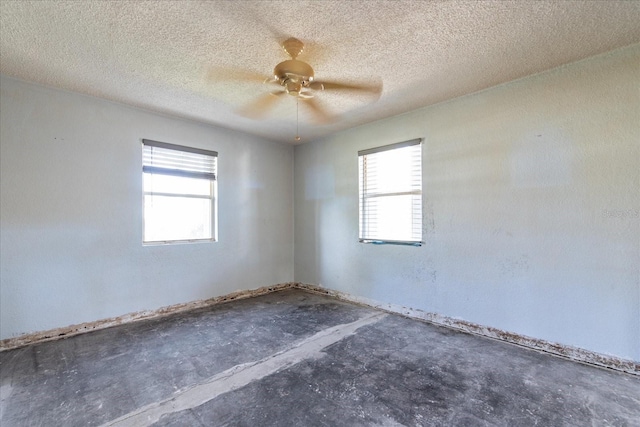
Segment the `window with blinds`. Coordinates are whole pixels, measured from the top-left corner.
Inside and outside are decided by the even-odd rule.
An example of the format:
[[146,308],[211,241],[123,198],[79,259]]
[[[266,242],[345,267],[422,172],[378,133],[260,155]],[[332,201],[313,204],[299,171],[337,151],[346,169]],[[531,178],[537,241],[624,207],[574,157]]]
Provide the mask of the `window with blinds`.
[[359,152],[359,238],[361,242],[372,243],[393,243],[420,246],[422,241],[422,138],[360,151]]
[[217,152],[143,139],[143,239],[143,243],[156,243],[185,242],[216,239]]

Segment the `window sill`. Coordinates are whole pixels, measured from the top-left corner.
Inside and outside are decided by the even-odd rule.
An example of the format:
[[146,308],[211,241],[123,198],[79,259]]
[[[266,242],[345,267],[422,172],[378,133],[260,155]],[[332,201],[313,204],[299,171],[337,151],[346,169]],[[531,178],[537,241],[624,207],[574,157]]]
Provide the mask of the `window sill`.
[[158,241],[143,241],[143,246],[158,246],[162,245],[183,244],[204,243],[211,242],[215,242],[218,240],[212,239],[193,239],[191,240],[180,240]]
[[418,247],[422,246],[423,242],[403,241],[386,240],[364,239],[359,239],[359,243],[365,243],[379,245],[388,245],[386,244],[392,245],[413,246]]

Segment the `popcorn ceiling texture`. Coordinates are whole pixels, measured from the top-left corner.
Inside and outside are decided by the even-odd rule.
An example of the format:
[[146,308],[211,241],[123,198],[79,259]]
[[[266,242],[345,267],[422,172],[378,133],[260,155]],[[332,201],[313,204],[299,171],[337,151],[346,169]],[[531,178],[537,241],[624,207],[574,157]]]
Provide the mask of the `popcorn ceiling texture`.
[[0,70],[3,74],[160,112],[245,131],[270,139],[292,142],[295,131],[296,106],[293,98],[286,97],[264,120],[252,120],[239,116],[235,111],[268,89],[257,82],[214,81],[206,76],[211,67],[234,67],[268,76],[277,63],[287,58],[277,43],[292,35],[304,41],[308,49],[299,57],[313,65],[318,79],[355,81],[380,80],[385,86],[381,97],[376,103],[348,94],[319,93],[318,100],[340,118],[334,123],[320,126],[312,123],[302,109],[300,131],[305,142],[341,130],[450,99],[640,41],[640,1],[556,1],[507,2],[357,1],[239,1],[147,1],[143,2],[69,1],[2,1],[0,8]]

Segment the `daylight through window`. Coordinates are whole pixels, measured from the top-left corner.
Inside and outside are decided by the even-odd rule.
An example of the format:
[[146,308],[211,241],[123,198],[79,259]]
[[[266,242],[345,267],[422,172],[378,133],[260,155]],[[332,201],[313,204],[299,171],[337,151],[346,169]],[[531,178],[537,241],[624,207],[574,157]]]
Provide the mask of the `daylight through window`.
[[143,190],[144,194],[143,209],[143,243],[179,242],[216,239],[216,232],[217,152],[143,139]]
[[361,242],[376,243],[392,243],[420,245],[422,240],[422,197],[421,138],[410,141],[359,151],[359,237]]

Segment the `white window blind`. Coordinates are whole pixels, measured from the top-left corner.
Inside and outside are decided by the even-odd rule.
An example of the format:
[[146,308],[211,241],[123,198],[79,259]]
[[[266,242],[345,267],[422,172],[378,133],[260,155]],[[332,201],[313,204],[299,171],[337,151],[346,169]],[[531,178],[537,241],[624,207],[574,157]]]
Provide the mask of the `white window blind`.
[[144,195],[143,210],[144,216],[143,243],[160,243],[182,241],[215,240],[216,230],[216,194],[217,152],[144,139],[143,144],[143,185]]
[[359,237],[361,242],[411,244],[420,246],[422,238],[422,138],[360,151],[359,152]]
[[143,172],[148,173],[156,173],[158,174],[215,180],[217,155],[217,152],[182,146],[144,139],[143,142]]

